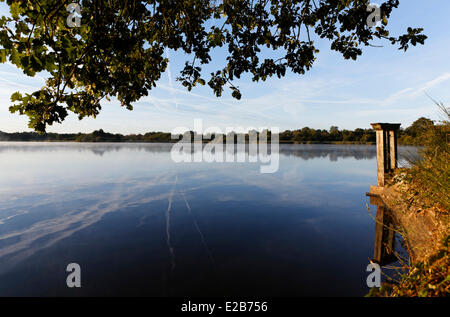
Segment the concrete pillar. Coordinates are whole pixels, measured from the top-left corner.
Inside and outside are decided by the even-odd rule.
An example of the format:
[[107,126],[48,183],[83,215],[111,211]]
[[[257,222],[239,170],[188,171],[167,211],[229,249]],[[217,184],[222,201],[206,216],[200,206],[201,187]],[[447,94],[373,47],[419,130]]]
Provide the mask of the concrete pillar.
[[398,154],[397,153],[397,132],[400,127],[400,124],[381,123],[373,123],[372,126],[376,132],[377,154],[377,173],[378,187],[384,187],[386,183],[387,178],[397,167]]
[[395,130],[390,130],[389,133],[390,154],[390,169],[391,171],[395,170],[398,166],[398,159],[397,144],[397,140],[398,128]]

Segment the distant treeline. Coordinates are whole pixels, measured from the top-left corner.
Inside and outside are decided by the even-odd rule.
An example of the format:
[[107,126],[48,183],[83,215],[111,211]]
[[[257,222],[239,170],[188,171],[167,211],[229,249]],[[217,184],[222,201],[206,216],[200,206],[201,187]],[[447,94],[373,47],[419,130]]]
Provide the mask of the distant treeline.
[[130,135],[114,134],[105,132],[101,129],[88,134],[82,133],[66,133],[62,134],[56,133],[51,133],[39,134],[35,132],[20,132],[10,133],[0,132],[0,141],[39,141],[62,142],[171,142],[171,134],[162,132],[152,132],[144,134]]
[[[175,142],[178,140],[171,140],[171,133],[161,132],[151,132],[143,134],[135,134],[127,135],[107,133],[102,130],[98,130],[88,134],[81,133],[73,134],[64,134],[52,133],[40,134],[33,132],[22,132],[10,133],[0,132],[0,141],[30,141],[75,142]],[[314,129],[306,127],[298,130],[287,130],[279,134],[280,143],[334,143],[357,144],[374,144],[376,141],[375,131],[371,129],[340,130],[337,126],[332,126],[329,130],[321,129]],[[399,135],[399,144],[417,145],[421,143],[420,140],[421,131],[430,125],[434,125],[433,121],[426,118],[420,118],[414,122],[411,126],[405,129],[401,129]],[[191,135],[195,134],[191,131]],[[248,134],[246,138],[248,141]]]

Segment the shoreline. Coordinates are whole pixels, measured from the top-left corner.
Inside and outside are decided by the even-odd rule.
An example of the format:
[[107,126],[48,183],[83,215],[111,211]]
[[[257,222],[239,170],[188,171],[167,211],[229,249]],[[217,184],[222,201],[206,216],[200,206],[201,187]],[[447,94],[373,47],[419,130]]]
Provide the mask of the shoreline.
[[372,288],[365,297],[425,297],[448,296],[450,292],[450,257],[449,214],[435,205],[425,205],[416,192],[408,186],[406,182],[397,179],[394,184],[368,193],[369,197],[376,197],[392,217],[395,225],[395,231],[401,235],[407,248],[409,259],[401,260],[403,273],[392,279],[388,279],[378,287]]
[[400,228],[404,233],[403,236],[408,245],[408,252],[413,264],[427,261],[431,257],[439,251],[440,242],[444,239],[448,230],[448,216],[442,214],[434,207],[424,208],[419,204],[411,199],[407,186],[401,183],[397,183],[389,187],[385,187],[381,191],[377,193],[382,202],[391,212],[397,221]]

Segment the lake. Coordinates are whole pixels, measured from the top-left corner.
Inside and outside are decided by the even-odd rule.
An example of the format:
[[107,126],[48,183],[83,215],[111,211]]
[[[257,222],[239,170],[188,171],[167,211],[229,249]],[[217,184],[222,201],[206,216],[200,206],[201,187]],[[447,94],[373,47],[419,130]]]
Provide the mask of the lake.
[[[148,144],[26,143],[0,142],[0,296],[302,296],[362,296],[368,292],[366,267],[374,251],[375,222],[366,205],[370,200],[364,195],[376,181],[376,146],[354,145],[280,145],[279,171],[272,174],[260,174],[260,164],[251,163],[175,163],[170,159],[171,144]],[[71,262],[81,266],[81,288],[68,288],[66,267]]]

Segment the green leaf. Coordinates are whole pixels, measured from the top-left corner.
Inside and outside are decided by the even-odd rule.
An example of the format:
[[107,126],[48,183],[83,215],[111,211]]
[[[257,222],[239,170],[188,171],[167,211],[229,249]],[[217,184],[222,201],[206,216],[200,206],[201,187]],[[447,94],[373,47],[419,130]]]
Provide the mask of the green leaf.
[[10,11],[11,15],[14,19],[18,19],[19,18],[20,10],[20,2],[12,2],[14,3],[10,4]]
[[18,101],[22,100],[22,94],[20,92],[16,92],[12,94],[10,99],[11,99],[12,102]]
[[0,49],[0,63],[5,63],[7,59],[6,58],[7,54],[6,53],[6,49]]

